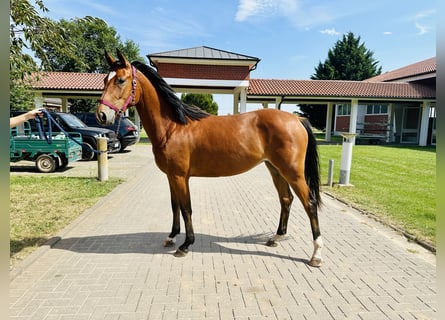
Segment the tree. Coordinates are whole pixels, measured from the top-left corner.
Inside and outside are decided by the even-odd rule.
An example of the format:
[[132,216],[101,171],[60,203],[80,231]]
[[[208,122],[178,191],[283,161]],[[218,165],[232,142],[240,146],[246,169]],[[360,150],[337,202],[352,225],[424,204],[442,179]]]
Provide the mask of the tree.
[[[51,70],[69,72],[107,73],[109,69],[108,63],[104,57],[104,51],[114,52],[117,48],[131,61],[135,60],[144,61],[144,58],[140,56],[138,45],[130,39],[122,43],[119,36],[113,27],[108,26],[106,22],[98,18],[78,18],[69,20],[62,19],[55,24],[59,27],[64,30],[70,35],[69,41],[76,49],[75,57],[66,55],[57,48],[49,44],[44,46],[44,53],[47,57],[49,64]],[[71,106],[69,111],[76,112],[89,111],[96,106],[96,102],[89,99],[70,99]]]
[[[365,48],[364,43],[360,43],[360,36],[356,37],[351,31],[336,42],[333,48],[328,50],[328,57],[324,63],[319,62],[318,66],[315,68],[315,72],[311,77],[312,80],[346,80],[361,81],[375,76],[380,74],[382,68],[378,66],[378,61],[373,58],[373,52]],[[308,118],[313,126],[319,129],[324,129],[326,125],[326,108],[320,108],[320,106],[306,105],[300,105],[300,110],[302,115]]]
[[324,63],[319,62],[318,66],[315,69],[315,74],[311,76],[311,79],[316,80],[348,80],[361,81],[375,76],[381,74],[381,67],[378,67],[378,61],[373,58],[373,52],[365,48],[364,43],[360,43],[360,35],[356,38],[352,32],[347,33],[349,34],[343,35],[342,40],[338,40],[334,46],[334,48],[328,51],[328,57]]
[[181,96],[181,100],[186,103],[190,105],[194,105],[202,109],[211,114],[216,115],[218,114],[218,104],[214,101],[213,100],[213,96],[210,94],[199,94],[187,93],[183,93]]
[[29,52],[40,53],[40,66],[49,67],[47,56],[45,55],[44,46],[49,44],[58,49],[66,55],[70,55],[74,52],[74,48],[65,41],[65,34],[64,30],[59,28],[54,22],[47,18],[40,17],[38,10],[45,12],[49,11],[44,5],[42,0],[34,0],[35,5],[31,4],[29,0],[10,0],[10,101],[10,105],[14,108],[18,108],[29,109],[33,107],[33,100],[26,81],[34,71],[38,70],[39,66]]
[[138,45],[130,39],[122,43],[119,35],[113,27],[108,26],[106,22],[99,18],[87,19],[81,19],[77,18],[69,20],[62,19],[56,23],[58,27],[64,29],[70,36],[69,41],[76,49],[76,57],[64,55],[59,49],[49,45],[44,47],[46,56],[47,56],[52,70],[59,71],[75,72],[104,73],[108,72],[109,67],[104,57],[104,50],[114,53],[117,47],[124,54],[129,61],[137,60],[144,61],[144,58],[140,56]]

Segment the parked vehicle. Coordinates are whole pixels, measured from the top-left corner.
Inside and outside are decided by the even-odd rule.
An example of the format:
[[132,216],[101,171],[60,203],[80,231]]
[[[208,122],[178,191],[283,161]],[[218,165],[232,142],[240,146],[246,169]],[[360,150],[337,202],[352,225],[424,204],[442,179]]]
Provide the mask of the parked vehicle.
[[120,142],[120,151],[122,151],[129,146],[134,144],[138,142],[140,138],[139,131],[136,125],[127,117],[121,117],[120,119],[116,120],[114,124],[110,126],[103,126],[98,123],[96,118],[95,113],[89,112],[82,112],[80,113],[75,113],[76,116],[89,126],[95,127],[106,128],[118,133],[117,134],[118,138]]
[[[92,160],[97,158],[97,154],[93,150],[97,150],[97,142],[96,138],[101,137],[107,137],[107,150],[109,153],[118,152],[120,148],[120,143],[114,131],[105,128],[91,127],[88,126],[73,114],[61,112],[51,112],[50,114],[60,127],[67,132],[77,132],[81,134],[83,143],[82,154],[82,160]],[[35,120],[30,120],[31,128],[32,131],[37,132],[37,125]],[[52,129],[53,132],[60,132],[60,130],[53,122]],[[11,113],[11,117],[24,112],[16,111]],[[42,120],[46,129],[48,120],[44,117]]]
[[10,129],[10,162],[16,162],[24,160],[29,161],[35,161],[36,168],[41,172],[48,173],[67,166],[69,162],[73,162],[81,159],[82,155],[82,148],[80,144],[82,143],[82,137],[80,133],[72,132],[70,134],[78,143],[69,138],[62,133],[58,132],[51,135],[51,144],[45,139],[41,138],[37,132],[32,132],[30,123],[27,121],[16,127]]

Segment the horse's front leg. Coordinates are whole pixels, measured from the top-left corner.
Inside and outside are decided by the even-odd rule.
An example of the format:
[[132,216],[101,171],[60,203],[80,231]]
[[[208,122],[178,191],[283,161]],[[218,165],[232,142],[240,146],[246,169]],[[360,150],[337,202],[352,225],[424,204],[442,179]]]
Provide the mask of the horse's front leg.
[[[179,206],[184,222],[186,231],[186,235],[184,243],[178,248],[174,255],[177,257],[181,257],[185,256],[188,252],[188,247],[194,243],[195,239],[192,222],[192,212],[188,177],[175,176],[169,177],[170,185],[173,191],[172,192],[176,197],[177,203]],[[177,210],[178,214],[178,226],[179,224],[179,210]]]
[[172,228],[171,232],[164,242],[164,247],[174,247],[176,243],[176,237],[180,232],[180,208],[179,203],[175,194],[174,194],[172,186],[170,185],[171,200],[171,204],[173,216]]

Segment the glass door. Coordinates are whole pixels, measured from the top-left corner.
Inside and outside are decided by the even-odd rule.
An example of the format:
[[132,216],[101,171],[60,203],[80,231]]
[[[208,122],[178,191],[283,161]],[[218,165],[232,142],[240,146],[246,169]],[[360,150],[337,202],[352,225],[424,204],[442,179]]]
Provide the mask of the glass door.
[[408,143],[417,144],[419,137],[420,113],[420,107],[405,107],[403,110],[402,126],[401,135],[401,143]]

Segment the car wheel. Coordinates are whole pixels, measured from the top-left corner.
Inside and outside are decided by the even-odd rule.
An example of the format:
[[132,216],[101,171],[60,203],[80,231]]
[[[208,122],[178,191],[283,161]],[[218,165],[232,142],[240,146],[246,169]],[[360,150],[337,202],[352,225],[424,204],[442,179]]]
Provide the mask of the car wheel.
[[40,172],[45,173],[49,173],[55,171],[57,168],[58,164],[55,159],[51,156],[46,154],[42,154],[37,157],[36,162],[36,167]]
[[84,141],[82,148],[82,160],[84,160],[89,161],[94,159],[95,155],[95,153],[91,150],[95,149],[89,143],[85,142]]

